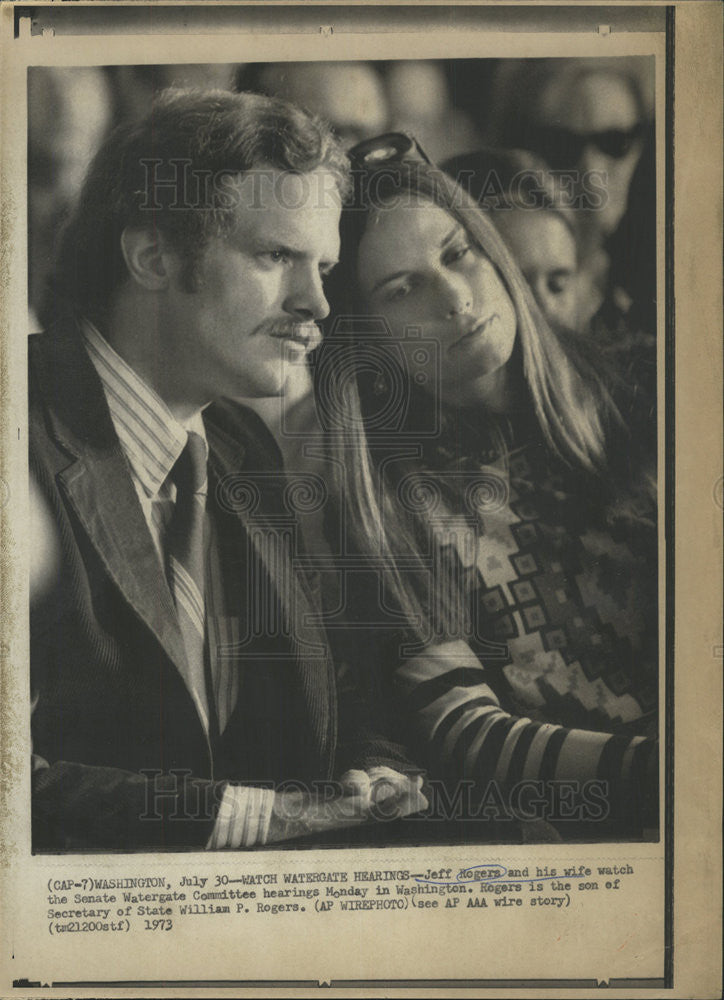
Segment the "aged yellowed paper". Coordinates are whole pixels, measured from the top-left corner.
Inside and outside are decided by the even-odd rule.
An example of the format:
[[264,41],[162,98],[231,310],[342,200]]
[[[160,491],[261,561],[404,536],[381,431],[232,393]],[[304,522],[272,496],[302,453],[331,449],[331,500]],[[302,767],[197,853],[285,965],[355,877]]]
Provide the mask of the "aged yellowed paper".
[[[322,987],[339,995],[423,993],[427,995],[595,995],[602,986],[618,996],[718,997],[721,987],[722,348],[721,249],[721,7],[709,2],[625,5],[511,4],[412,5],[248,4],[3,4],[1,25],[2,343],[2,735],[2,996],[247,995],[312,995]],[[222,86],[257,64],[373,64],[388,76],[407,64],[441,68],[460,83],[456,114],[470,113],[492,90],[474,94],[475,81],[489,82],[498,63],[533,60],[624,62],[641,68],[654,134],[658,499],[659,667],[657,676],[658,816],[636,835],[610,836],[592,820],[578,839],[527,835],[481,839],[475,822],[441,833],[430,816],[408,819],[402,835],[381,816],[369,838],[311,838],[246,851],[154,850],[141,846],[38,849],[31,828],[31,714],[29,604],[35,554],[52,552],[52,531],[41,537],[28,492],[28,333],[40,326],[28,308],[33,212],[43,201],[39,185],[30,193],[27,144],[33,115],[53,128],[45,68],[60,67],[95,86],[112,79],[118,100],[144,102],[148,78]],[[100,111],[81,86],[76,104],[88,125]],[[50,179],[60,170],[56,151],[46,165]]]

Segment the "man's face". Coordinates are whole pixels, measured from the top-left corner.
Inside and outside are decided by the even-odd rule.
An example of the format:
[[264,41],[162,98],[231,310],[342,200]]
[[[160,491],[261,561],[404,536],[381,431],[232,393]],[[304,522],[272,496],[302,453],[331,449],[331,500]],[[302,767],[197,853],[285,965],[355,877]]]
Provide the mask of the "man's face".
[[267,168],[245,175],[228,190],[235,200],[236,225],[228,237],[211,239],[204,250],[198,266],[197,291],[186,292],[181,279],[182,262],[177,255],[169,254],[173,271],[167,295],[165,313],[168,372],[177,400],[201,406],[222,396],[272,396],[282,394],[293,366],[304,364],[306,355],[318,345],[321,336],[315,323],[330,312],[322,286],[324,276],[336,263],[339,251],[339,221],[341,205],[333,174],[324,168],[300,176]]

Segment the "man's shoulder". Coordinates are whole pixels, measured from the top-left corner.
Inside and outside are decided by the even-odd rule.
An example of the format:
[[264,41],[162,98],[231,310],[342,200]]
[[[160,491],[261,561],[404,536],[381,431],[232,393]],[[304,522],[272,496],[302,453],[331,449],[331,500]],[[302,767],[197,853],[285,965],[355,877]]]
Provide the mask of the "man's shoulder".
[[73,389],[73,382],[82,380],[85,357],[85,353],[80,332],[68,323],[53,325],[43,331],[30,334],[28,342],[29,397],[31,405],[43,400],[46,405],[51,405],[54,399],[61,398]]
[[99,378],[85,349],[79,329],[70,323],[56,325],[41,333],[33,334],[28,338],[28,381],[29,431],[31,451],[45,451],[49,446],[54,454],[59,445],[63,452],[75,453],[89,445],[102,446],[105,441],[112,439],[110,416]]
[[30,334],[27,339],[28,349],[28,364],[30,372],[34,372],[43,366],[44,360],[48,353],[51,336],[48,331],[38,331]]
[[45,331],[31,333],[27,340],[28,354],[28,397],[31,434],[33,429],[33,416],[38,412],[46,409],[52,397],[51,386],[52,386],[53,356],[56,352],[56,346],[53,342],[51,333]]
[[84,352],[81,333],[77,323],[71,320],[64,320],[53,324],[41,331],[31,333],[28,337],[28,362],[31,372],[43,373],[50,366],[59,366],[55,372],[56,377],[62,375],[65,371],[77,369],[78,365],[77,360]]

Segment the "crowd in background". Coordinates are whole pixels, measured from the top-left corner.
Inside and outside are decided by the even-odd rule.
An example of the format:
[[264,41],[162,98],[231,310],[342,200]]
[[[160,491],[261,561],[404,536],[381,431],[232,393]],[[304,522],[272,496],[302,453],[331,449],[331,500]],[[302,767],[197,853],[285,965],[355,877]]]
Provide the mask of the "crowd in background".
[[389,130],[411,132],[432,162],[442,164],[479,198],[514,253],[547,319],[554,326],[594,337],[615,349],[623,339],[655,336],[655,165],[653,141],[653,62],[644,58],[620,58],[243,64],[215,64],[31,69],[29,76],[29,243],[31,327],[38,328],[52,321],[52,303],[44,296],[58,230],[77,196],[89,158],[116,122],[145,114],[156,92],[170,85],[249,90],[280,96],[324,117],[347,146]]

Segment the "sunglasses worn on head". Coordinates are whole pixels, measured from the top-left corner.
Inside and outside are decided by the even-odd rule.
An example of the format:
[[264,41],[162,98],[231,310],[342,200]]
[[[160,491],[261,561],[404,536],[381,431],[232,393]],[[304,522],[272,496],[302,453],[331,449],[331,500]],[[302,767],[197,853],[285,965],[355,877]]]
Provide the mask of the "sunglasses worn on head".
[[637,125],[629,129],[612,129],[595,132],[575,132],[562,127],[554,126],[532,129],[527,137],[531,147],[540,153],[552,168],[570,168],[578,163],[586,147],[591,145],[604,155],[616,160],[622,159],[627,155],[642,132],[642,125]]
[[373,171],[391,164],[412,160],[423,161],[432,166],[432,162],[415,138],[408,133],[396,132],[390,132],[362,141],[350,149],[347,154],[354,169],[360,170]]

